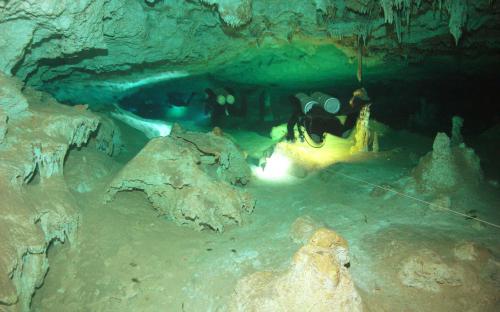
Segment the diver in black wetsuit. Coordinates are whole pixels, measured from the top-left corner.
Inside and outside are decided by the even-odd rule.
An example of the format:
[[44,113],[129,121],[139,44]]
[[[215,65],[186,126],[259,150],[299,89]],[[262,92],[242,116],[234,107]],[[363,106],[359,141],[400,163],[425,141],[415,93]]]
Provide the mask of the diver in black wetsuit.
[[[370,104],[370,99],[367,94],[365,89],[361,88],[354,91],[348,105],[341,106],[339,100],[322,93],[316,92],[309,96],[301,93],[289,97],[289,99],[294,108],[292,115],[289,120],[287,126],[287,140],[291,141],[295,141],[294,129],[295,125],[298,125],[299,136],[302,142],[304,138],[303,128],[315,144],[322,144],[326,132],[336,136],[341,136],[355,125],[359,112],[363,107]],[[336,115],[346,115],[346,119],[343,125]]]
[[229,88],[221,88],[214,90],[210,88],[206,88],[204,91],[205,95],[205,115],[211,114],[211,119],[212,125],[216,126],[220,126],[223,121],[225,117],[238,114],[237,109],[234,107],[235,101],[234,91]]

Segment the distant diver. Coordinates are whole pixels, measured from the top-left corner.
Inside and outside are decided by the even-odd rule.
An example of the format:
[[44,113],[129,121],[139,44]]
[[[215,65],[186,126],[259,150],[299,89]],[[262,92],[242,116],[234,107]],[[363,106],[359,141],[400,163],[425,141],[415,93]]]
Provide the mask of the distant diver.
[[140,131],[145,134],[146,137],[150,139],[157,137],[161,137],[168,136],[170,133],[173,125],[161,120],[156,120],[143,118],[136,115],[121,108],[115,104],[115,110],[111,112],[111,116]]
[[219,125],[220,121],[223,116],[229,116],[232,107],[235,102],[234,92],[230,92],[226,89],[220,88],[213,90],[211,88],[207,88],[204,90],[205,94],[205,115],[211,114],[212,124]]
[[[307,140],[304,134],[304,129],[314,145],[319,145],[323,144],[326,132],[336,136],[342,136],[354,126],[359,113],[363,107],[370,104],[370,100],[365,89],[361,88],[354,91],[348,105],[342,106],[338,99],[327,94],[319,92],[315,92],[310,95],[303,93],[298,93],[289,97],[294,110],[287,124],[287,133],[286,140],[294,142],[295,136],[294,129],[297,124],[299,135],[301,141]],[[343,125],[337,116],[345,115],[346,119]]]

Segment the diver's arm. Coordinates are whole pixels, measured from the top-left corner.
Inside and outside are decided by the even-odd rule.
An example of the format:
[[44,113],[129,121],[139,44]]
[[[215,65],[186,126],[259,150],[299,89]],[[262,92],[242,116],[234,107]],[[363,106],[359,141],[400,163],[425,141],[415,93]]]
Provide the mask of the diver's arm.
[[[292,114],[289,119],[287,125],[287,134],[286,139],[290,141],[295,141],[294,127],[299,123],[299,118],[303,115],[299,100],[294,96],[292,95],[288,97],[293,110]],[[301,130],[299,125],[299,134],[301,134]]]
[[[288,121],[287,126],[287,134],[286,139],[290,141],[295,141],[294,128],[296,124],[298,124],[300,113],[300,111],[294,111],[294,112]],[[301,131],[299,126],[299,132]]]

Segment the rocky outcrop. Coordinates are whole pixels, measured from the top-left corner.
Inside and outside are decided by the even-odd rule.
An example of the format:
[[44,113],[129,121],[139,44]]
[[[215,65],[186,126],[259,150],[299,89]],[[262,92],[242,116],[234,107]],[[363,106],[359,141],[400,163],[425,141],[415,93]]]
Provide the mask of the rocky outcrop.
[[60,105],[48,96],[28,88],[22,91],[22,85],[4,76],[0,77],[5,83],[0,86],[0,111],[6,112],[4,120],[8,117],[9,127],[0,145],[0,292],[0,311],[29,311],[31,299],[36,289],[41,286],[49,267],[47,251],[51,244],[69,241],[74,245],[79,216],[77,210],[78,205],[67,186],[63,175],[65,158],[72,147],[79,147],[86,144],[98,127],[99,118],[90,112],[83,112],[67,106]]
[[114,179],[109,186],[107,200],[111,200],[117,192],[124,191],[139,190],[144,192],[154,207],[161,215],[165,215],[179,225],[186,225],[198,230],[211,229],[218,231],[223,231],[226,224],[238,224],[242,222],[243,213],[252,211],[255,204],[250,195],[231,185],[238,184],[247,184],[250,174],[248,167],[244,161],[243,154],[237,150],[233,143],[226,138],[210,133],[206,134],[190,132],[186,132],[177,127],[174,132],[168,137],[152,139],[135,158],[131,160]]
[[346,266],[349,262],[347,251],[347,243],[344,239],[334,232],[325,228],[321,228],[316,231],[310,239],[293,257],[293,261],[288,270],[282,273],[264,272],[258,272],[245,277],[238,282],[229,311],[359,311],[363,310],[361,299],[356,290]]

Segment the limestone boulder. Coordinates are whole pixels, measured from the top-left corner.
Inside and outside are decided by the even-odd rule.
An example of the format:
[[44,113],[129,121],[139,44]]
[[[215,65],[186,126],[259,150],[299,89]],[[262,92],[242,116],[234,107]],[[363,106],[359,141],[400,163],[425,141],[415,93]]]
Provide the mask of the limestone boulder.
[[140,190],[144,192],[155,209],[162,215],[180,225],[186,225],[198,230],[211,229],[218,231],[223,231],[226,224],[241,224],[244,214],[253,210],[255,202],[248,193],[232,185],[248,181],[248,166],[238,161],[244,158],[231,141],[223,137],[210,133],[205,134],[201,133],[187,132],[177,129],[171,136],[152,139],[135,158],[131,160],[119,174],[114,178],[109,187],[106,200],[110,200],[120,191]]
[[171,136],[185,142],[199,150],[202,154],[209,157],[204,157],[204,162],[211,164],[217,164],[216,176],[233,185],[245,185],[250,181],[251,173],[243,152],[236,147],[227,137],[219,135],[215,132],[204,134],[186,131],[184,131],[176,125],[173,129]]
[[335,232],[325,228],[321,228],[316,231],[307,243],[293,256],[293,260],[289,268],[284,272],[258,272],[245,277],[238,282],[230,307],[230,311],[338,311],[363,311],[361,299],[355,288],[346,265],[348,260],[347,251],[347,242]]

